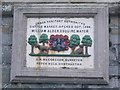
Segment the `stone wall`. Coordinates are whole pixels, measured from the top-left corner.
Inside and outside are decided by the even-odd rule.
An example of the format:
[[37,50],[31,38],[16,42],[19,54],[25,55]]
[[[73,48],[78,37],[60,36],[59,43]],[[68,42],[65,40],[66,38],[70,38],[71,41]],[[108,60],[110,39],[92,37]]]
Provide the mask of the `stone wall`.
[[[1,77],[0,80],[2,79],[2,86],[4,88],[120,88],[120,70],[119,72],[120,64],[120,38],[119,40],[120,34],[120,24],[119,26],[120,20],[120,10],[119,3],[111,3],[107,4],[109,5],[109,28],[110,26],[109,33],[109,38],[110,42],[109,53],[110,57],[109,62],[110,60],[109,67],[110,65],[109,70],[110,83],[107,85],[90,85],[84,84],[86,85],[74,84],[49,84],[51,83],[45,84],[27,84],[29,83],[24,84],[20,83],[15,83],[17,84],[10,83],[10,77],[11,63],[11,59],[12,53],[11,55],[12,49],[12,42],[13,24],[13,8],[15,3],[9,3],[6,2],[2,3],[2,25],[1,24],[0,26],[2,26],[2,34],[1,31],[0,32],[0,37],[2,35],[2,41],[0,39],[0,47],[2,42],[2,53],[0,49],[1,56],[2,54],[2,62],[0,62],[0,69],[2,69],[2,78]],[[79,2],[78,4],[80,4]]]

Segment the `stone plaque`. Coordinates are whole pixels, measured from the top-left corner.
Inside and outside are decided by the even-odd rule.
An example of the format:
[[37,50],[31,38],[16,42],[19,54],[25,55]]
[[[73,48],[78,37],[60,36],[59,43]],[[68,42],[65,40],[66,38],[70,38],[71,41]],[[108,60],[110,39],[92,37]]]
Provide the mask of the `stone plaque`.
[[27,44],[26,48],[27,54],[26,52],[27,67],[36,67],[60,68],[82,68],[80,69],[94,68],[94,45],[94,19],[92,18],[28,18],[27,21]]
[[11,80],[12,82],[43,83],[70,83],[93,84],[107,84],[109,81],[108,73],[109,59],[108,48],[109,50],[108,39],[108,10],[107,5],[89,4],[85,5],[85,4],[78,5],[78,4],[30,4],[21,5],[19,4],[14,6],[14,21],[13,44],[12,59]]

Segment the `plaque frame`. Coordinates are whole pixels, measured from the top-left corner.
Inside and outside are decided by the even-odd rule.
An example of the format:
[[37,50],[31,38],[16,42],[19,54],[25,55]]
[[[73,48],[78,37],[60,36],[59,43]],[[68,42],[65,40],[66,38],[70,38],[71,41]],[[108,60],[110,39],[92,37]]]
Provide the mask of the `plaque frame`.
[[[103,4],[19,4],[14,6],[14,20],[13,39],[12,57],[11,74],[11,82],[16,83],[18,82],[23,83],[71,83],[90,84],[105,84],[109,83],[109,44],[108,21],[108,6]],[[59,70],[54,69],[50,69],[30,68],[25,67],[26,61],[25,52],[26,54],[26,44],[27,18],[29,18],[30,17],[77,17],[86,17],[86,18],[90,17],[94,17],[95,29],[94,35],[95,41],[94,45],[95,44],[94,50],[95,52],[94,69],[84,70],[79,71],[79,70],[74,71],[72,70],[59,69]]]

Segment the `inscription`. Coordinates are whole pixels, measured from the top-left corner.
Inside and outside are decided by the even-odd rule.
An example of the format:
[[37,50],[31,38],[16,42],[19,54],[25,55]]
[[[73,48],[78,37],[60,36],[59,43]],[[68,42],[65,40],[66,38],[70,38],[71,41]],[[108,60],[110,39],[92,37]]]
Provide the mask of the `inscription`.
[[92,18],[28,18],[27,23],[27,45],[26,49],[27,51],[26,55],[27,67],[53,68],[80,68],[84,69],[89,68],[94,68],[94,19]]
[[77,67],[76,68],[82,65],[82,61],[84,60],[80,59],[64,59],[60,58],[62,59],[55,58],[57,59],[51,58],[41,58],[37,59],[39,58],[36,59],[37,63],[36,64],[41,66],[44,67],[55,67],[56,66],[61,68],[65,67],[63,68],[72,68],[75,67],[73,68]]

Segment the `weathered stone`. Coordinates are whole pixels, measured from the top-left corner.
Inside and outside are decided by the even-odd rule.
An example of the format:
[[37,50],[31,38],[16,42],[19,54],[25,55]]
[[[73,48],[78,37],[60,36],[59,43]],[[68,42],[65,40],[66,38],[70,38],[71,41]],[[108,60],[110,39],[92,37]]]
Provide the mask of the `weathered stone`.
[[120,88],[120,82],[120,78],[118,79],[119,83],[118,85],[119,85],[118,87]]
[[11,17],[4,17],[4,15],[2,15],[3,19],[2,17],[2,28],[13,28],[13,18]]
[[75,84],[31,84],[29,85],[28,83],[29,88],[82,88],[82,85],[77,84],[73,85]]
[[[110,33],[110,40],[112,43],[113,47],[117,48],[115,47],[118,47],[114,45],[118,45],[120,42],[119,37],[118,39],[119,36],[117,32],[116,34],[112,34],[112,36]],[[114,30],[114,32],[115,32],[115,31]]]
[[2,18],[2,9],[1,11],[2,4],[0,0],[0,65],[2,62],[2,24],[1,26]]
[[12,5],[3,5],[2,7],[2,11],[11,12],[12,10]]
[[13,22],[12,24],[12,18],[5,18],[7,19],[4,18],[2,22],[2,44],[5,45],[11,45],[12,43],[12,34],[13,28],[12,30],[13,24],[12,26]]
[[2,4],[0,0],[0,90],[1,90],[2,86],[2,28],[1,24],[2,18],[2,9],[1,11]]
[[1,10],[2,8],[2,13],[3,17],[12,17],[13,15],[12,11],[13,9],[13,5],[9,4],[3,4]]
[[3,65],[2,68],[2,80],[3,86],[9,84],[10,82],[10,65]]
[[109,66],[109,75],[112,76],[118,76],[119,74],[119,67],[117,66]]
[[0,90],[2,87],[2,64],[0,64]]
[[117,52],[117,48],[116,48],[112,46],[112,47],[109,48],[109,64],[112,65],[118,65],[118,60],[117,59],[118,57]]
[[[118,78],[116,77],[114,77],[110,79],[110,83],[107,85],[88,85],[89,87],[88,88],[105,88],[103,90],[107,88],[118,88],[118,86],[119,82],[118,84]],[[101,90],[102,89],[100,89],[100,90]]]
[[[10,65],[6,66],[5,65],[11,62],[11,46],[8,46],[12,44],[12,27],[13,25],[12,20],[13,18],[2,18],[3,20],[3,34],[2,38],[3,38],[1,41],[1,37],[0,38],[0,43],[2,42],[3,46],[3,49],[1,48],[3,51],[3,64],[6,64],[4,65],[3,66],[3,74],[1,76],[3,75],[3,77],[2,78],[0,77],[0,83],[3,78],[3,87],[6,88],[31,88],[31,89],[32,90],[32,88],[85,88],[83,87],[94,88],[120,88],[120,63],[118,63],[118,59],[120,60],[120,56],[119,59],[117,56],[117,51],[120,51],[120,45],[114,45],[120,43],[120,38],[119,40],[120,35],[118,35],[119,27],[120,20],[119,19],[117,15],[115,15],[117,9],[115,9],[119,5],[114,4],[110,4],[112,5],[110,13],[112,13],[116,16],[112,17],[110,17],[111,19],[110,28],[111,26],[112,32],[110,34],[110,40],[112,43],[112,47],[110,47],[110,65],[109,69],[110,73],[110,83],[107,85],[82,85],[66,84],[19,84],[11,84],[10,81]],[[18,0],[3,0],[1,1],[8,2],[22,2],[26,1],[31,2],[55,2],[53,3],[59,2],[63,2],[63,0],[51,0],[53,1],[45,0]],[[9,9],[7,6],[6,11],[4,7],[4,9],[7,13],[5,17],[9,17],[9,14],[11,14],[10,7]],[[81,2],[97,2],[95,1],[102,2],[99,0],[82,0]],[[64,2],[78,2],[78,1],[80,2],[80,0],[64,0]],[[0,74],[1,74],[2,67],[0,64]],[[111,0],[111,2],[115,2],[119,0]],[[2,55],[2,51],[0,49],[0,55]],[[0,31],[0,37],[1,35],[1,33]],[[2,47],[1,44],[0,45],[0,47]],[[4,17],[4,13],[3,16]],[[1,28],[1,24],[0,26]],[[115,5],[115,8],[114,7]],[[10,11],[7,11],[8,10]],[[120,55],[120,52],[119,53]]]
[[72,2],[77,2],[75,3],[82,2],[97,2],[108,3],[109,2],[110,3],[115,2],[119,2],[119,0],[33,0],[35,1],[31,0],[18,0],[20,1],[16,0],[11,0],[13,1],[9,0],[2,0],[2,2],[55,2],[53,3],[58,2],[69,2],[67,3]]
[[29,88],[28,86],[24,84],[19,83],[17,84],[7,84],[3,86],[3,89],[6,89],[4,90],[9,89],[19,89],[32,90],[30,89]]
[[11,55],[12,49],[11,48],[13,47],[4,45],[3,48],[2,61],[3,59],[2,63],[4,64],[8,64],[11,63]]
[[7,45],[11,46],[12,44],[12,34],[10,34],[2,33],[2,45]]
[[112,17],[111,15],[111,21],[110,26],[118,26],[120,21],[119,22],[119,18],[116,16],[117,17]]

